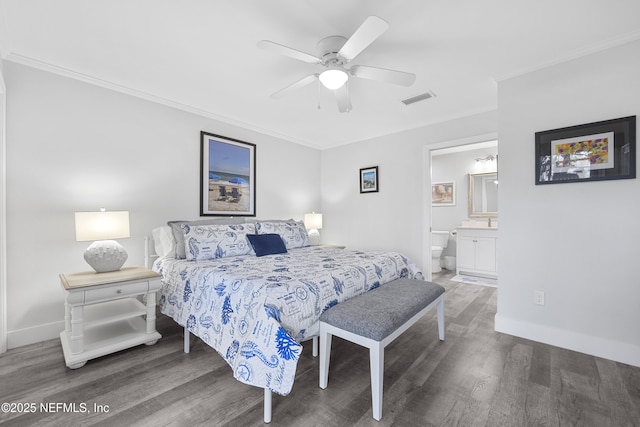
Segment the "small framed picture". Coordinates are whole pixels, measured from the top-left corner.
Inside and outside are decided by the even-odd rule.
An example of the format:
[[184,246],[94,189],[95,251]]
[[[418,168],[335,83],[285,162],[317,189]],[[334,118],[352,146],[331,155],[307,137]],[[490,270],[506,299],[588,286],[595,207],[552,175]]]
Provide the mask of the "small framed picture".
[[378,167],[377,166],[373,167],[369,167],[360,169],[360,176],[359,178],[360,182],[360,193],[365,193],[378,192],[379,186],[379,182]]
[[455,206],[455,181],[450,181],[446,182],[436,182],[432,183],[432,206]]

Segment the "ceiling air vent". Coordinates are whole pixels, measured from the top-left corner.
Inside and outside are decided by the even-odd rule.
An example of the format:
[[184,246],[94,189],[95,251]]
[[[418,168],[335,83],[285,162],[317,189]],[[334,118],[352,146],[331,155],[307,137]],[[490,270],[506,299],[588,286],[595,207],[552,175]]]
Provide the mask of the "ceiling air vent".
[[426,100],[435,96],[434,92],[429,91],[422,94],[406,99],[402,101],[407,106],[415,103],[421,101]]

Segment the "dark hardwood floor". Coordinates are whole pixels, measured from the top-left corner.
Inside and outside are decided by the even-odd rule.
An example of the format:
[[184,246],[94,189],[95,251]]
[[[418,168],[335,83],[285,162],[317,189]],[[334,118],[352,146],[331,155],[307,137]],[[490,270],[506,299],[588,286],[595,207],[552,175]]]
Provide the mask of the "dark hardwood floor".
[[[305,345],[292,393],[286,397],[273,395],[273,426],[573,426],[640,426],[640,369],[614,362],[494,332],[493,328],[496,309],[496,288],[450,282],[451,273],[434,279],[446,288],[446,341],[439,342],[434,310],[386,348],[383,411],[382,422],[374,421],[371,414],[368,350],[334,337],[328,389],[318,388],[318,359],[311,356],[311,345]],[[141,346],[90,361],[81,370],[66,369],[59,340],[52,340],[11,350],[0,356],[0,402],[13,403],[11,409],[21,409],[23,413],[0,411],[0,422],[8,425],[71,426],[87,425],[124,426],[202,425],[262,426],[263,391],[240,383],[233,379],[231,370],[217,353],[197,339],[192,339],[192,353],[184,354],[182,350],[182,329],[163,315],[159,315],[157,328],[164,337],[154,346]]]

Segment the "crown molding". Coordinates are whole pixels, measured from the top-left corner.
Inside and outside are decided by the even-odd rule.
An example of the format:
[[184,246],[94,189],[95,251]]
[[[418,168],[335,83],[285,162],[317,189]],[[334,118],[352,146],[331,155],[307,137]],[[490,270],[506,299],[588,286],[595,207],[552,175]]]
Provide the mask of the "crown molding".
[[316,149],[322,149],[317,144],[277,132],[271,129],[256,126],[238,119],[218,114],[192,105],[186,104],[126,86],[110,81],[38,60],[27,56],[11,52],[6,56],[5,60],[11,62],[83,82],[89,84],[118,92],[193,114],[222,122],[228,124],[290,142]]
[[640,30],[636,30],[629,33],[606,40],[589,46],[585,48],[575,50],[568,54],[547,62],[538,64],[530,67],[526,67],[506,74],[496,76],[494,81],[499,82],[524,75],[566,62],[583,57],[632,42],[640,40]]

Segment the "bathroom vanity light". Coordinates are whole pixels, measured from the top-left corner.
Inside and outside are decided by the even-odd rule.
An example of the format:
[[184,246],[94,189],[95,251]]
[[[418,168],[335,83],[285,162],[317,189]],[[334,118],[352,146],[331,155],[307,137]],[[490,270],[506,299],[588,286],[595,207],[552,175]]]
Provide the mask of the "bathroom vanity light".
[[487,162],[488,161],[492,162],[496,160],[497,158],[497,154],[496,156],[492,155],[489,155],[483,158],[476,158],[475,161],[478,162],[483,161]]
[[491,155],[491,154],[484,157],[475,158],[474,170],[478,172],[483,171],[492,171],[497,170],[497,163],[498,155]]
[[98,273],[114,271],[119,270],[128,258],[126,251],[120,244],[112,239],[126,238],[130,237],[129,224],[129,211],[107,211],[103,208],[98,212],[75,212],[76,241],[93,241],[84,254],[85,261]]

